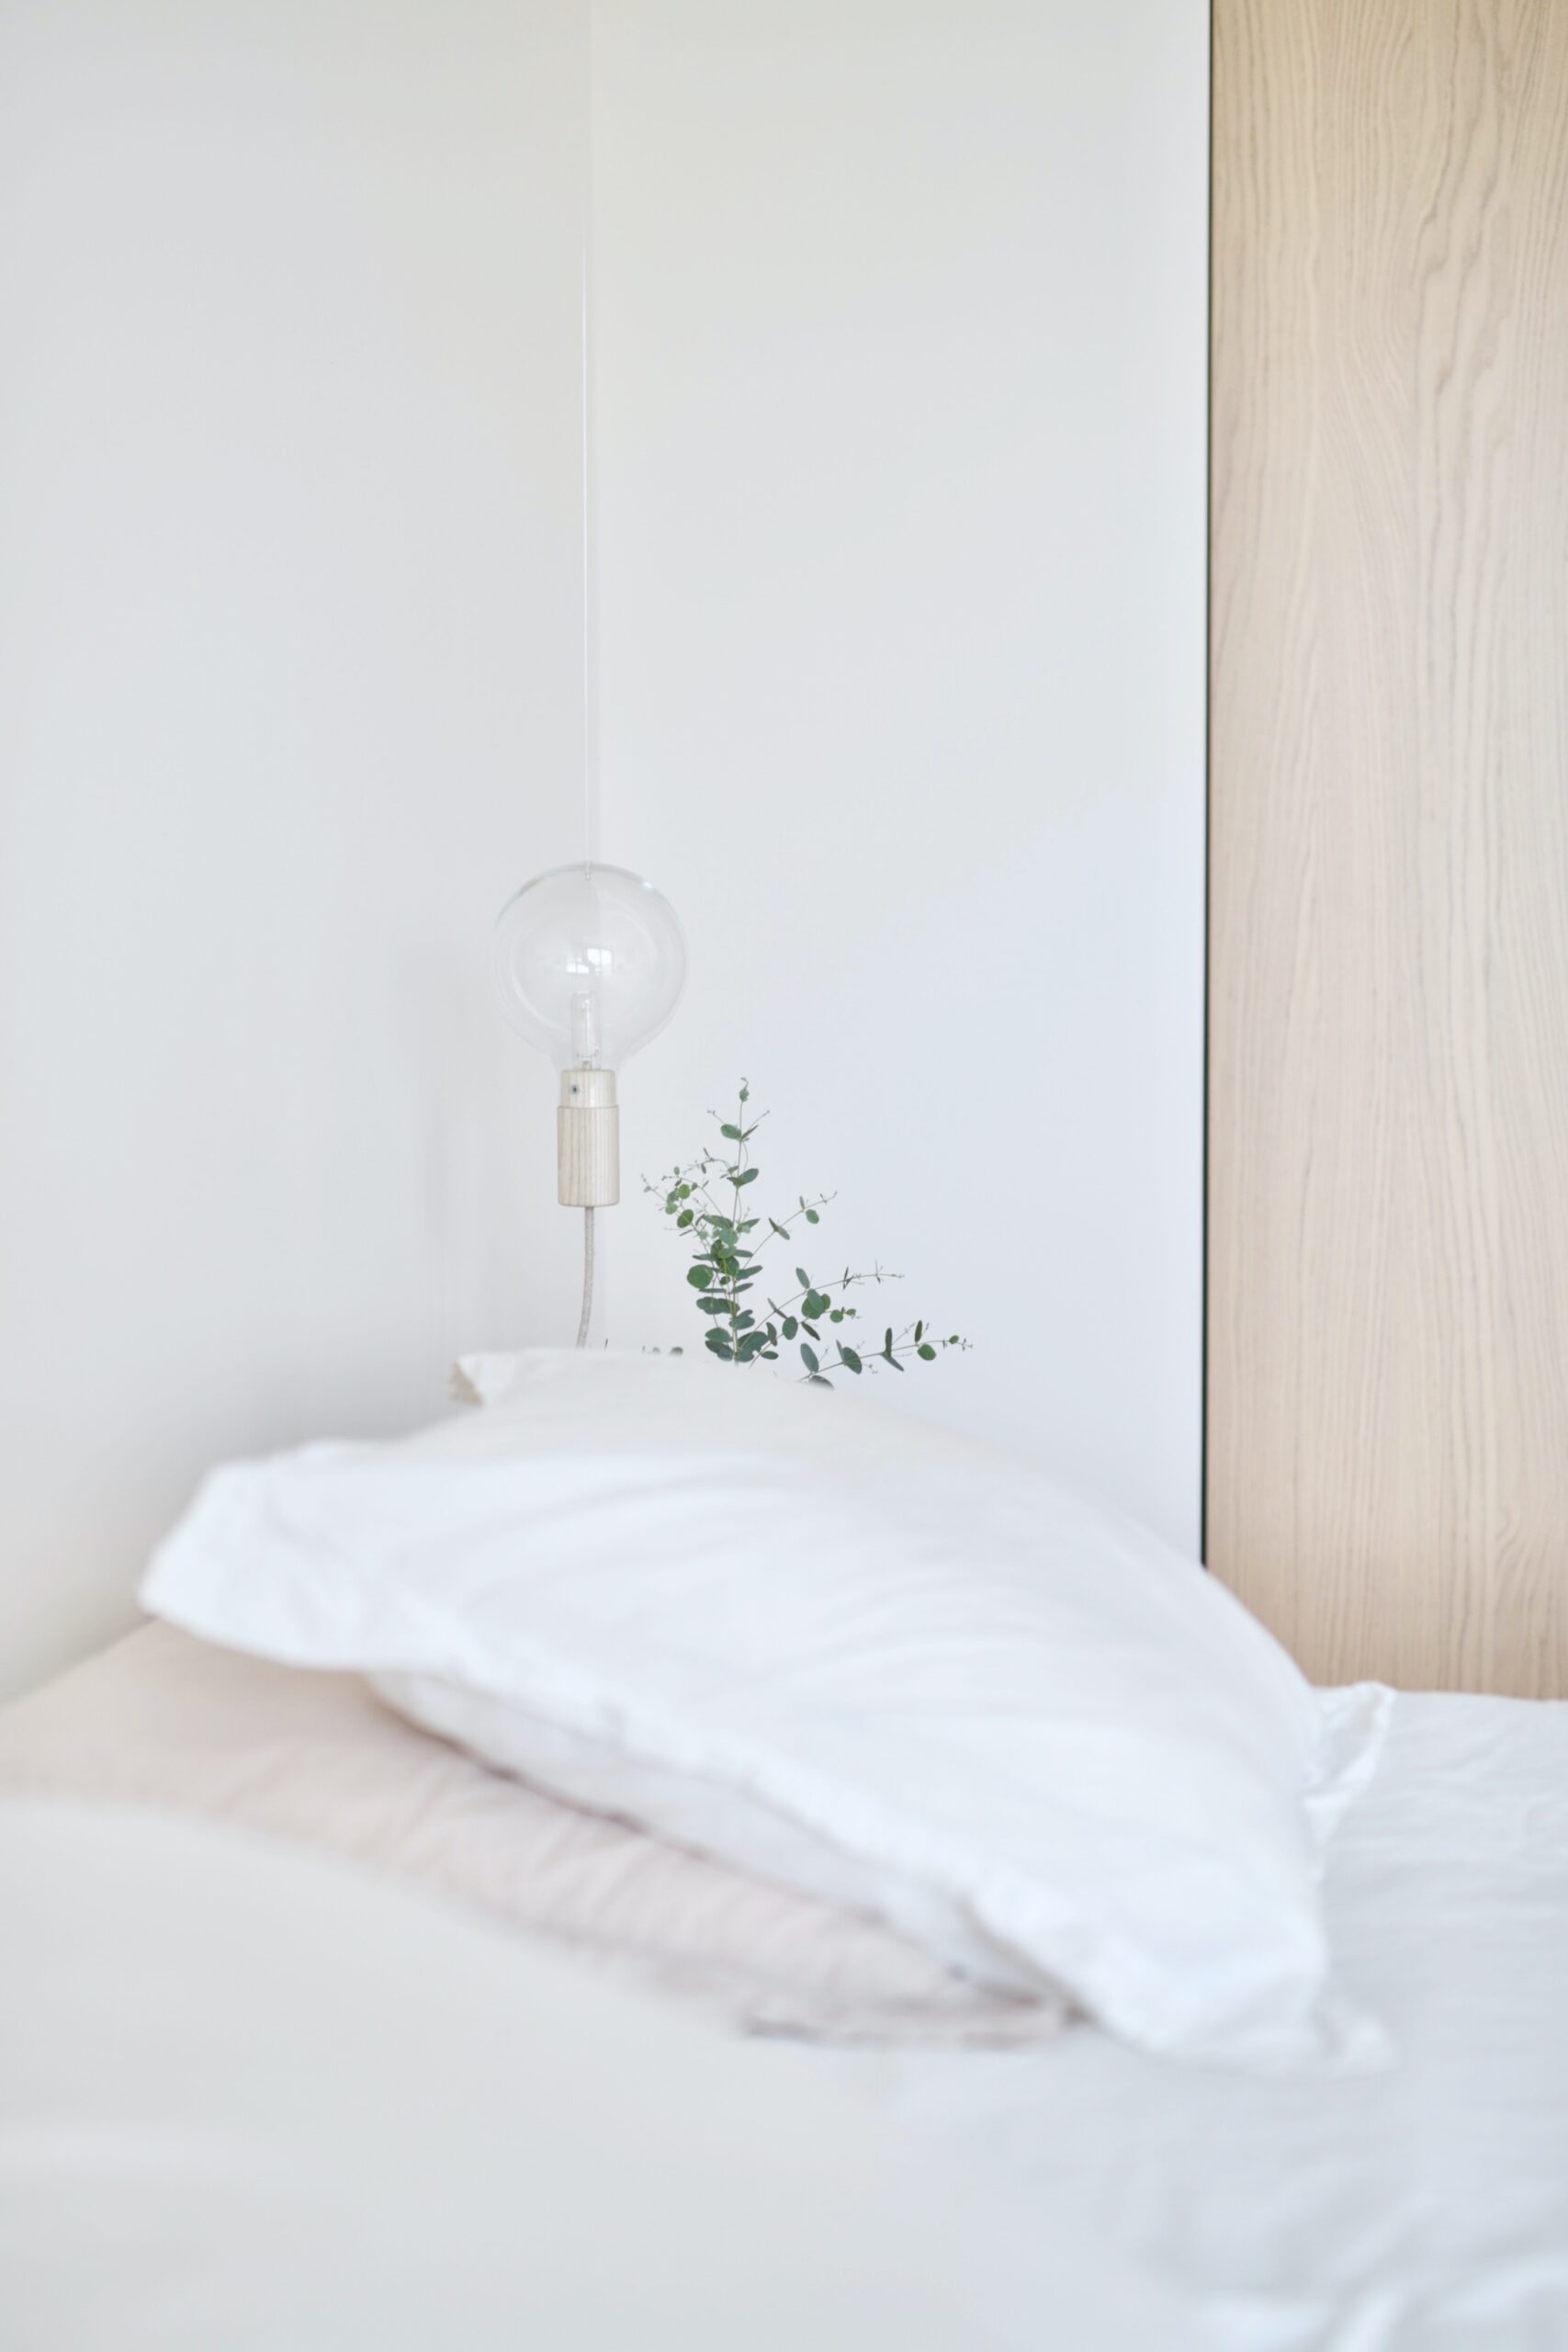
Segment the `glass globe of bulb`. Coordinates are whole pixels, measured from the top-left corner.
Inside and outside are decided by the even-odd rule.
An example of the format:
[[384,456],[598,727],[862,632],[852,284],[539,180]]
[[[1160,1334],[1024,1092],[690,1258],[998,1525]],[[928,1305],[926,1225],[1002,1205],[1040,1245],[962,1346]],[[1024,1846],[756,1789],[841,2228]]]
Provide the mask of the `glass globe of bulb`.
[[544,874],[528,882],[501,910],[494,935],[491,968],[502,1007],[513,1028],[549,1057],[558,1069],[616,1069],[666,1024],[679,999],[685,974],[685,947],[680,923],[668,900],[652,885],[625,869],[584,861]]

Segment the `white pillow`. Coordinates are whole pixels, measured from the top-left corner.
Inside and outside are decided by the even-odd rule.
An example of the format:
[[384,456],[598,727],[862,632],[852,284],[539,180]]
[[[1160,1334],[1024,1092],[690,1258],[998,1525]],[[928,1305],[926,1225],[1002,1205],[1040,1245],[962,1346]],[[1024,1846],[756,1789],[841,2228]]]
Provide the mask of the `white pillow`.
[[803,1390],[690,1359],[543,1351],[466,1367],[490,1406],[393,1445],[327,1445],[213,1473],[152,1564],[141,1595],[149,1609],[209,1638],[295,1663],[375,1673],[412,1711],[502,1764],[731,1861],[874,1913],[951,1964],[1003,1991],[1064,1986],[1106,2026],[1150,2050],[1268,2066],[1366,2053],[1374,2042],[1327,1999],[1327,1955],[1315,1888],[1323,1838],[1376,1763],[1388,1697],[1374,1686],[1321,1695],[1223,1588],[1140,1528],[1083,1503],[1007,1455],[846,1393]]

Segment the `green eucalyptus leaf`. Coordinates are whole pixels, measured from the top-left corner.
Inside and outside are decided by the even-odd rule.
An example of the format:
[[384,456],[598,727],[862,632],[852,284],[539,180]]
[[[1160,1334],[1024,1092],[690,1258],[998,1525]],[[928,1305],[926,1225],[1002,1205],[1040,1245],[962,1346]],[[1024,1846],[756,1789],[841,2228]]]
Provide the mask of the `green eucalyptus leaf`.
[[[708,1147],[654,1182],[643,1178],[643,1190],[691,1240],[696,1253],[684,1269],[699,1311],[711,1321],[704,1340],[708,1351],[724,1362],[777,1361],[781,1341],[799,1348],[806,1378],[812,1385],[829,1386],[839,1372],[875,1371],[884,1363],[903,1373],[908,1353],[929,1363],[945,1348],[969,1346],[957,1333],[945,1340],[931,1335],[923,1319],[906,1328],[902,1341],[888,1325],[879,1347],[862,1355],[835,1336],[860,1310],[847,1296],[859,1284],[888,1279],[879,1262],[862,1273],[848,1265],[823,1288],[815,1284],[804,1265],[795,1268],[800,1295],[792,1313],[767,1296],[765,1321],[741,1302],[756,1288],[761,1312],[763,1269],[757,1250],[745,1238],[759,1231],[764,1240],[787,1236],[796,1217],[818,1227],[826,1194],[810,1204],[803,1193],[790,1217],[727,1216],[708,1203],[707,1188],[723,1182],[739,1192],[758,1182],[761,1170],[746,1163],[750,1143],[766,1114],[748,1122],[749,1080],[740,1081],[739,1111],[727,1120],[713,1119],[730,1157]],[[838,1359],[826,1369],[819,1356],[822,1324],[829,1326],[829,1350]]]

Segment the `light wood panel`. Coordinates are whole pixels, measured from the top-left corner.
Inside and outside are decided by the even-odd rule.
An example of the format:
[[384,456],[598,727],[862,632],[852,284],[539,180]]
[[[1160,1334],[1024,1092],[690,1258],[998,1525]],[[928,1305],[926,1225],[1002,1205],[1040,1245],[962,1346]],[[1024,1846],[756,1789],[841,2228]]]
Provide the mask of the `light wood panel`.
[[1568,1694],[1568,0],[1216,0],[1214,15],[1211,955],[1207,1557],[1320,1680],[1375,1674],[1402,1684]]

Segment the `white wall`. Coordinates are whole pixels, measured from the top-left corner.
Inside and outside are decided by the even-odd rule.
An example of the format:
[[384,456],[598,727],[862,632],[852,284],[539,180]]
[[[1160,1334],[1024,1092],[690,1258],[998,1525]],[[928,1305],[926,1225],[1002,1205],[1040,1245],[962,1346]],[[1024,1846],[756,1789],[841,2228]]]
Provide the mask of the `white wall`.
[[[718,0],[600,0],[597,101],[604,854],[647,872],[676,899],[689,928],[691,982],[683,1012],[622,1082],[629,1158],[651,1169],[688,1148],[739,1070],[773,1109],[758,1189],[840,1188],[809,1271],[880,1254],[906,1272],[907,1308],[973,1335],[976,1351],[902,1382],[897,1401],[1002,1435],[1196,1545],[1200,1460],[1207,7],[1195,0],[800,0],[784,9]],[[696,1325],[670,1238],[640,1200],[609,1219],[615,1336],[667,1343]]]
[[[404,11],[355,0],[13,0],[0,17],[0,306],[7,344],[0,459],[0,1685],[18,1686],[125,1623],[145,1549],[214,1455],[423,1418],[459,1346],[570,1335],[578,1236],[551,1200],[550,1074],[499,1028],[483,969],[489,922],[516,880],[579,848],[577,257],[583,15],[578,0],[461,0]],[[840,1187],[826,1262],[874,1250],[908,1272],[908,1306],[973,1333],[976,1352],[904,1384],[899,1401],[998,1430],[1192,1541],[1198,1480],[1205,44],[1201,1],[597,0],[604,854],[658,877],[687,921],[693,980],[682,1015],[623,1080],[631,1169],[681,1150],[740,1069],[774,1108],[768,1175]],[[690,1313],[679,1270],[648,1206],[632,1196],[606,1223],[614,1336],[670,1342]]]
[[576,193],[581,169],[581,16],[566,0],[452,0],[420,10],[344,0],[11,0],[0,16],[0,307],[6,342],[0,476],[0,1681],[15,1687],[124,1623],[145,1548],[213,1455],[327,1432],[384,1430],[430,1414],[455,1346],[568,1320],[575,1270],[558,1255],[547,1158],[532,1148],[548,1094],[493,1022],[484,960],[491,916],[517,879],[579,845]]

